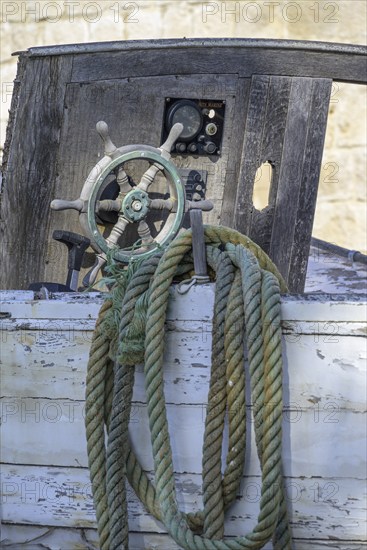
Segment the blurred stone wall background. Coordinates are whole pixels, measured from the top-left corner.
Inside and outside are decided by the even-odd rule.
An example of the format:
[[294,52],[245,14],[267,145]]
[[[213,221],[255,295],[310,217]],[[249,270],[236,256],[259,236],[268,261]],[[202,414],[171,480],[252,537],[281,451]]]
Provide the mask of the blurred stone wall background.
[[[1,144],[5,142],[5,132],[17,60],[11,53],[34,46],[69,43],[156,38],[209,37],[241,37],[316,40],[360,44],[365,44],[367,23],[367,0],[298,0],[210,1],[138,0],[130,1],[118,0],[63,0],[1,1]],[[333,90],[313,236],[353,249],[366,251],[366,171],[366,118],[366,87],[335,83]],[[261,197],[261,184],[257,191]]]

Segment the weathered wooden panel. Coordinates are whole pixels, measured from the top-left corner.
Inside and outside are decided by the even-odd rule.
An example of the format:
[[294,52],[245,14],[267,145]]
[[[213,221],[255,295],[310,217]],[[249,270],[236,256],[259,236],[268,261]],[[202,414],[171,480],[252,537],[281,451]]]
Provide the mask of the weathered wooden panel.
[[[275,82],[280,83],[279,77],[289,78],[302,76],[313,79],[335,79],[366,82],[365,67],[366,49],[362,46],[262,40],[192,40],[146,41],[36,48],[22,54],[15,99],[8,134],[9,149],[5,156],[6,169],[2,205],[4,257],[1,287],[27,288],[29,283],[44,280],[63,282],[66,277],[66,247],[51,240],[52,229],[61,227],[80,232],[76,212],[50,214],[49,204],[54,195],[75,197],[92,165],[97,161],[101,149],[93,127],[97,119],[106,118],[117,141],[159,143],[164,96],[208,97],[226,99],[226,124],[221,157],[214,162],[209,159],[178,159],[178,165],[208,171],[208,197],[215,202],[215,210],[207,215],[207,221],[218,223],[220,216],[220,203],[224,195],[233,198],[240,171],[242,145],[250,77],[261,74],[276,78]],[[312,153],[306,158],[299,213],[307,211],[314,200],[327,101],[327,83],[310,106],[314,114],[306,152],[312,147]],[[282,135],[279,113],[285,106],[282,90],[275,84],[268,94],[269,105],[274,105],[275,112],[262,127],[262,132],[273,142],[273,136],[279,131]],[[309,234],[313,219],[309,215],[307,226],[299,227],[294,239],[304,247],[285,259],[305,272],[308,242],[303,240],[303,231]],[[271,224],[268,218],[254,216],[253,233],[268,234]],[[231,217],[231,201],[223,206],[222,223]],[[290,285],[290,289],[301,289],[301,280],[295,276]],[[19,220],[9,214],[16,211],[21,213]],[[89,266],[93,259],[89,256],[84,263]],[[266,138],[263,152],[267,151]]]
[[9,113],[8,123],[6,130],[6,137],[4,145],[2,161],[2,173],[6,172],[9,156],[11,142],[15,123],[16,115],[18,108],[20,93],[20,89],[21,83],[24,73],[26,66],[26,59],[24,56],[20,56],[18,60],[17,67],[17,74],[13,86],[13,91]]
[[0,237],[2,244],[2,267],[0,277],[0,288],[27,288],[32,273],[42,273],[47,262],[47,251],[46,242],[48,231],[47,215],[53,195],[54,183],[57,173],[56,159],[60,138],[60,131],[64,110],[65,85],[70,78],[72,58],[53,57],[48,59],[28,59],[27,67],[21,69],[22,74],[17,109],[12,127],[12,134],[6,172],[4,176],[1,205]]
[[239,179],[241,172],[241,152],[243,148],[245,121],[249,115],[248,111],[250,103],[249,98],[251,87],[251,78],[240,78],[238,81],[238,88],[235,99],[235,105],[233,123],[230,131],[232,138],[231,146],[228,151],[224,150],[224,154],[228,154],[228,163],[225,172],[220,173],[220,177],[223,184],[220,213],[216,222],[233,227],[230,223],[232,221],[235,208],[235,201]]
[[[205,215],[207,222],[216,224],[219,220],[224,184],[228,166],[234,167],[240,150],[239,134],[232,135],[235,114],[241,113],[245,99],[243,84],[237,94],[237,75],[216,75],[164,76],[150,79],[148,87],[146,78],[114,80],[66,85],[68,78],[61,70],[58,79],[60,101],[58,117],[48,113],[45,106],[38,115],[37,127],[44,128],[57,122],[57,126],[52,131],[57,134],[57,147],[53,145],[52,135],[45,148],[40,138],[48,141],[48,137],[42,137],[45,130],[40,130],[42,135],[34,137],[37,149],[15,174],[9,163],[4,188],[9,195],[9,209],[4,210],[4,221],[17,199],[15,195],[22,195],[18,206],[28,214],[22,217],[23,227],[13,220],[5,230],[4,270],[7,274],[1,284],[1,288],[27,288],[29,283],[37,281],[65,282],[67,270],[67,250],[65,246],[52,240],[52,234],[55,229],[65,228],[77,233],[81,231],[77,211],[52,212],[49,207],[51,199],[57,197],[73,199],[78,197],[88,174],[102,154],[103,145],[95,129],[97,120],[104,120],[109,124],[112,137],[116,144],[144,143],[160,146],[165,97],[216,98],[226,100],[226,123],[221,157],[214,158],[175,157],[175,163],[181,168],[193,168],[207,171],[209,180],[207,196],[214,204],[214,210]],[[33,110],[37,110],[43,94],[48,94],[47,80],[36,74],[35,79],[43,85],[37,89],[39,103],[31,96],[27,98],[28,104],[33,103]],[[27,169],[27,162],[36,164],[32,178],[25,177],[19,179],[19,170]],[[31,230],[36,236],[31,244],[27,238],[19,239],[19,235],[26,235]],[[43,177],[37,164],[46,165],[51,172]],[[45,200],[39,201],[40,182],[37,178],[42,178]],[[94,261],[92,255],[87,253],[84,264],[87,269]],[[50,152],[55,156],[46,162],[44,158],[44,149]],[[18,194],[13,191],[13,177],[17,178]],[[21,194],[21,189],[26,181],[29,192]],[[21,89],[28,87],[28,80],[24,76]],[[25,252],[18,254],[18,238]],[[37,64],[44,63],[43,59],[37,57]],[[15,125],[12,132],[17,133],[20,129]],[[27,117],[27,113],[20,112],[20,116]],[[58,58],[50,58],[54,64]],[[30,154],[27,148],[23,155]],[[28,204],[33,204],[31,211]],[[72,63],[69,56],[67,62]]]
[[[329,334],[320,334],[316,331],[326,323],[308,323],[311,334],[304,334],[305,324],[289,323],[284,338],[284,356],[287,369],[284,402],[287,409],[296,410],[323,408],[338,411],[348,406],[361,412],[365,410],[365,394],[364,381],[366,374],[366,355],[361,349],[360,341],[354,337],[340,335],[338,323],[328,323]],[[62,328],[57,332],[51,330],[52,322],[46,324],[38,331],[29,330],[3,331],[1,340],[2,390],[4,396],[11,396],[19,413],[23,399],[28,397],[71,400],[80,401],[84,399],[85,371],[92,334],[90,326],[88,331]],[[191,330],[187,327],[178,326],[167,333],[165,359],[166,401],[171,404],[203,404],[210,374],[211,347],[211,327],[205,323]],[[140,364],[136,369],[137,375],[134,399],[143,403],[145,396],[143,369]],[[314,369],[313,377],[309,377],[309,365],[311,361]],[[331,376],[325,376],[326,370]]]
[[[78,198],[85,181],[90,171],[103,155],[103,144],[95,129],[96,123],[103,119],[109,126],[112,139],[116,146],[132,144],[146,144],[158,147],[161,143],[161,136],[164,117],[165,101],[166,97],[209,98],[226,100],[226,125],[223,138],[222,156],[218,157],[209,157],[175,156],[173,162],[180,168],[192,168],[208,171],[208,183],[206,197],[214,202],[214,210],[204,214],[205,222],[217,224],[219,220],[224,186],[224,179],[230,157],[234,163],[239,153],[239,143],[231,131],[234,124],[235,109],[237,94],[237,77],[233,75],[209,75],[193,74],[189,76],[172,76],[152,77],[147,85],[147,78],[126,78],[66,85],[65,107],[58,158],[58,173],[54,186],[54,197],[71,200]],[[52,234],[55,229],[64,228],[80,234],[81,230],[77,211],[51,212],[49,208],[45,213],[49,220],[49,226],[47,239],[50,260],[45,267],[42,280],[65,282],[67,271],[67,250],[65,246],[52,240]],[[94,262],[94,255],[87,254],[84,261],[84,267],[89,268]],[[88,269],[84,269],[81,274],[82,277]],[[244,99],[240,97],[238,101],[243,103]]]
[[[88,528],[95,526],[95,517],[88,470],[77,468],[71,469],[4,465],[2,474],[3,482],[3,521],[24,524]],[[366,486],[356,479],[302,479],[285,477],[285,485],[289,506],[292,511],[292,532],[296,540],[301,538],[316,539],[333,537],[345,540],[352,538],[363,541],[363,530],[356,536],[359,525],[365,521],[365,508]],[[261,477],[243,477],[238,497],[227,513],[226,533],[230,536],[239,536],[249,531],[256,525],[261,491]],[[196,511],[202,507],[201,476],[190,474],[176,476],[177,493],[180,509],[184,511]],[[129,528],[133,531],[164,533],[165,527],[150,515],[136,497],[133,490],[129,489]]]
[[[173,72],[180,74],[221,72],[234,73],[247,77],[257,74],[322,77],[355,82],[367,82],[365,61],[366,49],[362,46],[346,46],[344,51],[342,45],[304,42],[300,41],[242,40],[221,39],[213,40],[193,40],[149,41],[149,43],[126,43],[125,47],[118,43],[115,48],[104,45],[98,52],[78,53],[71,49],[69,53],[75,53],[72,80],[79,82],[114,78],[169,74]],[[216,45],[220,48],[213,64],[213,49]],[[124,65],[120,61],[120,51],[124,51]],[[42,55],[51,53],[44,50],[38,51]],[[37,49],[33,48],[30,55],[37,54]]]
[[[367,435],[366,412],[346,410],[338,407],[334,402],[325,400],[317,402],[312,407],[305,409],[295,406],[284,413],[283,437],[284,465],[285,474],[298,477],[307,476],[330,477],[330,461],[333,460],[333,475],[339,476],[363,478],[365,474],[365,442]],[[6,398],[1,400],[3,426],[2,431],[2,460],[8,463],[54,465],[74,467],[87,465],[83,401],[62,400],[42,398]],[[186,404],[177,405],[167,404],[167,414],[174,439],[175,468],[177,472],[200,473],[202,466],[200,452],[203,438],[206,407],[201,404],[192,405]],[[131,418],[131,440],[145,470],[153,470],[153,465],[147,411],[145,404],[133,402]],[[248,475],[260,475],[255,443],[252,437],[248,459],[249,464]],[[252,420],[249,414],[248,423],[250,428]],[[334,449],[338,449],[337,457]]]
[[[2,524],[2,548],[9,550],[19,550],[19,545],[26,542],[28,550],[73,550],[98,550],[98,539],[96,530],[88,529],[44,527]],[[130,532],[130,550],[179,550],[179,548],[169,536],[164,534]],[[365,550],[365,544],[357,541],[352,542],[323,540],[307,540],[303,539],[295,541],[294,550]],[[271,550],[272,546],[268,543],[263,550]]]
[[[312,232],[317,197],[328,115],[328,110],[332,87],[332,81],[324,79],[313,79],[312,84],[312,94],[307,127],[307,137],[304,149],[304,156],[296,215],[296,222],[291,247],[291,253],[288,260],[288,279],[289,288],[304,288],[310,249],[310,236]],[[284,241],[279,224],[276,234],[272,236],[272,241]],[[288,206],[280,204],[276,206],[281,209]],[[298,266],[297,270],[293,269],[294,264]],[[288,257],[282,250],[283,257]],[[298,127],[295,132],[300,132]],[[276,211],[275,218],[279,215]],[[278,256],[277,261],[281,264]],[[282,227],[286,231],[287,227]]]
[[[34,301],[32,292],[3,292],[2,311],[9,314],[2,322],[2,371],[4,375],[2,389],[2,482],[6,548],[17,550],[17,544],[28,536],[41,536],[28,548],[38,550],[38,545],[64,550],[63,541],[70,541],[70,548],[96,548],[95,523],[88,476],[84,429],[84,378],[91,333],[102,299],[100,295],[59,295],[57,300]],[[325,296],[310,295],[302,298],[284,297],[282,303],[284,352],[285,360],[284,387],[285,404],[283,434],[285,480],[296,550],[322,549],[353,550],[363,547],[365,539],[365,442],[367,433],[365,404],[366,384],[366,345],[362,335],[366,328],[366,302],[338,298],[325,302]],[[201,506],[200,472],[201,468],[200,448],[204,429],[205,407],[209,373],[213,284],[192,289],[186,296],[179,295],[172,287],[167,324],[168,347],[165,358],[166,391],[179,498],[183,508],[196,509]],[[248,441],[247,462],[239,499],[228,514],[227,531],[231,536],[247,532],[256,521],[260,483],[260,472],[253,435]],[[176,547],[165,534],[163,527],[150,517],[129,492],[132,549],[152,548],[172,550]],[[142,369],[138,366],[131,423],[131,439],[145,469],[151,472],[152,464]],[[249,408],[248,432],[251,428],[251,412]],[[37,531],[37,526],[46,525],[43,531]]]
[[354,262],[347,257],[339,256],[335,256],[329,251],[323,250],[319,248],[311,246],[305,285],[305,292],[310,293],[346,294],[350,296],[358,294],[366,299],[367,287],[367,270],[366,265],[358,262]]
[[[305,282],[322,155],[332,81],[323,79],[276,77],[256,75],[252,79],[245,129],[240,173],[237,187],[227,185],[223,196],[222,223],[234,227],[251,238],[268,253],[280,270],[292,292],[303,292]],[[257,171],[267,161],[272,167],[272,177],[268,205],[261,212],[255,208],[253,202],[254,181]]]
[[274,218],[270,249],[270,255],[287,281],[288,287],[294,292],[302,292],[304,288],[318,188],[323,151],[332,81],[324,79],[295,79],[292,83],[285,136],[283,157],[280,166],[280,180],[281,184],[278,188],[275,204]]
[[[367,281],[367,272],[363,265],[360,269],[359,264],[353,265],[345,259],[333,259],[328,256],[315,256],[310,264],[318,278],[308,282],[312,292],[299,296],[281,295],[282,321],[298,320],[309,321],[313,319],[355,323],[365,322],[366,292],[361,292],[359,296],[354,290],[352,277],[361,282]],[[30,327],[42,320],[57,320],[61,321],[77,319],[86,323],[96,319],[100,308],[106,296],[106,293],[96,292],[70,293],[50,293],[50,300],[37,300],[35,291],[0,290],[0,306],[1,320],[6,330],[12,330],[8,323],[13,321],[16,325],[18,320],[27,319]],[[171,285],[167,313],[167,321],[211,321],[214,301],[214,284],[208,284],[193,286],[187,296],[178,293],[176,285]],[[341,284],[346,284],[347,293],[340,293]],[[337,288],[335,293],[328,293],[334,284]],[[201,301],[205,302],[205,308],[202,307]],[[323,281],[320,277],[328,279]]]
[[[222,221],[224,225],[246,228],[253,236],[257,242],[261,242],[264,250],[268,252],[271,232],[271,216],[267,215],[269,207],[262,214],[254,208],[252,199],[256,172],[263,162],[270,161],[275,165],[280,163],[282,153],[291,79],[282,77],[258,76],[252,77],[243,143],[243,150],[240,165],[240,173],[237,186],[227,186],[223,198]],[[279,169],[276,169],[272,177],[271,194],[276,196],[279,178]],[[256,218],[256,223],[252,223],[252,217]]]

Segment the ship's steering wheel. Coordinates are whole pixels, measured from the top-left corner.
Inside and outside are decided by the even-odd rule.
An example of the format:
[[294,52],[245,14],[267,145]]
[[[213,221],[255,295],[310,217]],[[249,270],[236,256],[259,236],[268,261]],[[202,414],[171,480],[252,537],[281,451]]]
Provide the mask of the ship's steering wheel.
[[[210,201],[186,201],[184,187],[176,167],[170,160],[172,147],[183,131],[183,125],[178,123],[173,126],[165,143],[159,148],[143,145],[130,145],[117,148],[111,141],[107,124],[101,120],[96,126],[97,131],[104,142],[105,155],[94,167],[86,179],[79,199],[74,201],[54,200],[51,204],[52,210],[76,209],[79,213],[79,220],[84,231],[91,241],[91,245],[97,253],[95,265],[83,280],[84,287],[95,283],[98,272],[106,263],[107,253],[112,250],[113,259],[126,264],[132,259],[149,257],[175,237],[180,229],[185,211],[195,208],[211,210],[213,206]],[[142,176],[139,183],[133,187],[125,169],[125,163],[136,160],[144,160],[149,162],[149,167]],[[168,183],[169,199],[150,198],[149,189],[159,171],[163,172]],[[168,216],[161,231],[153,238],[145,217],[153,210],[167,211]],[[98,228],[96,216],[110,212],[117,212],[117,221],[108,237],[104,238]],[[130,247],[120,248],[119,241],[129,224],[136,223],[139,240]],[[117,198],[100,200],[101,192],[113,174],[119,189]]]

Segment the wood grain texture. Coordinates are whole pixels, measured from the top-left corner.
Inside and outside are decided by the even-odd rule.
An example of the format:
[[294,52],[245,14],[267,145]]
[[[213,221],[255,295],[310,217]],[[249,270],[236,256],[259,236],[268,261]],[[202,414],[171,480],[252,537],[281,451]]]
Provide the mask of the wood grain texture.
[[[365,441],[367,436],[365,411],[356,412],[347,408],[343,409],[336,403],[318,395],[311,397],[314,401],[306,410],[297,405],[297,397],[292,395],[292,408],[284,411],[283,434],[283,458],[285,475],[300,478],[304,476],[334,478],[347,477],[365,480]],[[1,400],[3,415],[2,442],[2,461],[10,464],[63,466],[68,468],[87,467],[87,460],[84,419],[84,402],[67,399],[29,398],[7,398]],[[200,450],[202,445],[206,412],[206,404],[167,404],[167,414],[172,440],[176,473],[201,473],[202,463]],[[147,409],[145,404],[134,401],[131,414],[130,433],[132,444],[145,470],[150,471],[154,468],[151,448]],[[248,447],[246,474],[251,475],[261,475],[253,434],[248,439]],[[331,374],[338,369],[333,364],[326,370]],[[207,384],[201,384],[200,389],[204,394],[207,390]],[[351,362],[344,367],[352,371]],[[366,375],[362,373],[359,377],[360,383]],[[249,414],[248,427],[250,432],[251,418]],[[332,474],[329,466],[332,460]]]
[[[306,161],[305,151],[308,134],[309,121],[312,117],[311,108],[313,81],[309,79],[296,78],[291,80],[291,87],[284,140],[283,152],[279,169],[280,184],[278,187],[275,201],[271,240],[269,253],[289,285],[290,269],[294,270],[299,267],[290,264],[296,225],[301,222],[297,215],[303,170],[303,166]],[[311,235],[302,234],[304,241],[311,240]],[[297,292],[302,292],[303,288],[297,287],[291,289]],[[309,206],[313,211],[316,206],[315,202]],[[301,276],[298,271],[296,281]],[[318,178],[314,184],[318,187]],[[320,146],[316,142],[315,147]],[[326,108],[328,109],[328,102]]]
[[[309,113],[309,119],[307,133],[307,140],[305,145],[300,190],[297,209],[297,220],[294,232],[288,271],[288,287],[299,290],[304,288],[310,248],[310,237],[312,230],[317,197],[328,114],[328,109],[332,85],[331,80],[313,79],[312,98]],[[292,268],[297,265],[297,269]]]
[[11,143],[6,172],[4,178],[1,208],[1,221],[0,234],[3,245],[3,253],[0,288],[27,288],[28,284],[34,281],[34,274],[43,274],[47,256],[48,210],[50,202],[53,197],[54,182],[57,174],[56,160],[60,137],[60,131],[64,109],[65,86],[70,77],[72,58],[53,57],[48,59],[29,59],[21,82],[17,112],[12,129]]
[[[284,354],[288,373],[284,403],[286,411],[304,411],[308,409],[317,412],[318,408],[338,412],[348,406],[359,412],[365,411],[364,379],[366,374],[360,341],[356,337],[363,335],[363,326],[359,325],[360,332],[347,336],[342,334],[341,323],[332,322],[292,323],[288,321],[284,327]],[[3,407],[11,401],[14,405],[14,416],[20,420],[22,407],[26,409],[25,399],[45,398],[80,402],[84,400],[85,380],[85,366],[87,362],[92,330],[78,332],[74,327],[69,331],[65,328],[55,332],[51,329],[52,322],[39,331],[27,329],[6,332],[2,341],[3,351],[1,359],[3,367],[2,380],[2,394],[5,398]],[[166,337],[165,374],[167,383],[166,400],[169,404],[188,404],[203,405],[205,401],[203,390],[207,387],[209,380],[211,333],[210,327],[204,324],[195,327],[190,335],[188,325],[175,324],[175,331],[171,325]],[[134,398],[136,402],[143,403],[145,394],[142,365],[138,365]],[[308,361],[298,361],[299,354],[303,354],[313,363],[317,376],[307,379]],[[350,333],[356,329],[350,322],[347,326]],[[325,368],[333,375],[328,378],[324,376]],[[52,359],[47,351],[47,347],[53,350]],[[352,382],[349,375],[352,370],[354,374]],[[292,413],[291,417],[298,416]]]
[[[44,527],[2,523],[2,548],[9,550],[19,550],[27,543],[26,550],[98,550],[98,538],[96,529],[81,528]],[[169,536],[164,534],[130,532],[130,550],[179,550],[179,548]],[[315,539],[311,540],[303,539],[297,539],[294,543],[293,550],[365,550],[364,542],[350,541],[325,540]],[[266,544],[263,550],[272,550],[272,544]]]
[[[26,59],[24,56],[20,56],[18,60],[17,67],[17,72],[16,77],[13,84],[13,90],[10,108],[8,121],[6,131],[6,137],[4,145],[3,155],[2,160],[2,166],[1,168],[3,175],[6,171],[10,152],[11,142],[12,138],[14,129],[15,121],[18,109],[20,91],[21,83],[22,82],[26,64]],[[0,203],[1,201],[1,190],[0,192]]]
[[222,220],[223,224],[237,229],[245,233],[249,231],[251,214],[253,209],[252,202],[252,198],[254,182],[256,171],[262,162],[261,157],[261,144],[263,136],[263,128],[266,116],[267,96],[268,88],[270,77],[266,76],[258,76],[251,79],[251,89],[250,93],[244,132],[243,147],[240,163],[240,170],[239,179],[236,187],[231,191],[226,189],[224,195],[224,199],[228,204],[222,206],[227,210],[231,212],[231,219],[227,220]]
[[[68,44],[49,46],[32,47],[27,50],[27,55],[32,56],[66,55],[84,53],[92,53],[135,50],[159,50],[163,48],[186,48],[188,52],[193,48],[200,46],[205,47],[217,47],[221,49],[230,46],[238,48],[259,49],[271,49],[277,51],[292,51],[319,52],[343,55],[353,55],[366,56],[367,50],[366,45],[360,45],[314,41],[244,38],[191,38],[177,39],[168,39],[131,40],[90,43]],[[17,52],[14,55],[21,53]]]
[[[326,119],[330,79],[365,82],[366,49],[361,46],[263,40],[197,40],[193,39],[64,46],[32,49],[20,57],[25,68],[14,125],[9,125],[9,157],[12,161],[5,176],[2,222],[4,253],[2,287],[26,288],[30,282],[45,280],[63,282],[66,278],[66,247],[51,240],[52,230],[62,228],[80,232],[77,212],[50,213],[48,207],[51,198],[76,198],[90,169],[98,160],[102,149],[94,129],[96,120],[105,119],[109,124],[116,143],[148,143],[159,145],[165,97],[217,98],[226,100],[226,117],[221,157],[215,158],[175,157],[178,167],[208,171],[207,198],[214,202],[214,210],[203,217],[206,222],[233,225],[248,233],[267,250],[271,248],[274,260],[280,264],[293,292],[302,292],[308,252],[308,234],[311,229]],[[253,178],[259,163],[273,158],[274,172],[269,207],[263,213],[250,208],[246,190],[252,191]],[[296,112],[301,119],[307,108],[312,109],[304,132],[292,134],[291,128],[297,128]],[[294,219],[285,231],[281,213],[285,200],[285,210],[291,205]],[[287,199],[290,179],[300,176],[302,189],[292,190],[292,200]],[[279,184],[284,178],[286,189],[279,210],[277,204]],[[303,145],[304,160],[302,166],[292,167],[293,158],[302,156]],[[82,277],[93,262],[92,254],[87,254]],[[294,238],[294,248],[282,243],[283,236],[287,239]],[[313,82],[311,99],[306,92],[307,82]],[[12,211],[21,211],[20,223],[11,215]],[[271,239],[275,218],[279,233]],[[238,207],[237,219],[233,217],[235,199]],[[300,201],[296,219],[294,213],[298,196]],[[20,154],[25,135],[28,145]]]
[[361,263],[352,261],[344,256],[335,256],[332,252],[311,246],[308,264],[305,286],[305,292],[312,293],[317,292],[359,294],[366,297],[367,285],[367,270],[365,265]]
[[[80,468],[73,469],[49,467],[4,465],[3,478],[5,489],[3,496],[4,504],[4,521],[11,523],[41,525],[75,528],[95,528],[95,518],[88,470]],[[345,478],[320,480],[291,478],[285,477],[285,485],[289,508],[293,511],[292,522],[293,535],[297,543],[297,539],[326,539],[333,537],[342,541],[347,541],[353,537],[357,525],[364,520],[363,502],[367,492],[359,480]],[[256,526],[261,489],[261,478],[257,476],[243,476],[238,497],[227,513],[226,530],[227,536],[239,536]],[[202,507],[201,475],[188,474],[176,475],[177,492],[180,509],[187,511],[196,511]],[[131,489],[128,487],[130,530],[134,532],[166,533],[164,526],[148,514]],[[363,532],[354,539],[363,542]],[[148,476],[152,478],[153,473],[149,471]]]
[[[267,252],[279,268],[292,292],[301,293],[304,288],[320,170],[332,80],[282,77],[271,77],[263,74],[252,77],[245,127],[241,164],[237,188],[226,185],[223,202],[223,222],[246,234]],[[253,205],[254,184],[258,168],[268,161],[272,167],[272,175],[268,206],[259,212]],[[230,210],[231,203],[235,208]]]
[[[4,549],[16,550],[21,540],[39,536],[32,544],[63,550],[62,541],[70,541],[70,548],[96,548],[95,520],[90,491],[84,430],[84,383],[90,338],[102,297],[98,294],[69,296],[60,294],[56,300],[33,301],[31,292],[10,292],[3,292],[2,310],[11,314],[1,325],[2,351],[2,484]],[[288,296],[282,300],[283,346],[285,364],[284,379],[283,447],[285,482],[296,550],[322,549],[347,550],[362,548],[365,540],[365,515],[366,363],[365,358],[366,304],[364,300],[327,300],[325,296],[311,295],[300,300]],[[183,297],[172,287],[168,312],[164,364],[167,413],[171,432],[179,502],[182,509],[193,510],[201,507],[201,461],[200,450],[203,436],[210,366],[211,320],[214,294],[212,284],[194,288]],[[256,454],[254,436],[247,439],[246,465],[238,499],[228,512],[226,531],[229,536],[244,534],[256,523],[260,492],[260,468]],[[152,476],[152,462],[142,366],[137,366],[130,430],[133,445],[148,475]],[[175,546],[165,534],[164,527],[150,517],[129,490],[130,522],[132,547],[172,550]],[[248,433],[252,432],[251,407],[248,407]]]
[[281,183],[278,187],[274,215],[270,251],[271,256],[286,279],[290,289],[294,292],[302,292],[304,287],[317,194],[328,111],[332,82],[327,80],[293,79],[282,158],[280,168],[280,179]]
[[[173,162],[180,168],[207,170],[210,180],[205,197],[214,203],[214,210],[204,214],[204,222],[217,224],[219,220],[224,183],[223,176],[227,170],[229,151],[233,154],[239,153],[237,144],[230,130],[233,124],[235,99],[237,86],[237,77],[230,75],[193,75],[183,77],[167,76],[150,78],[148,86],[146,78],[126,79],[67,85],[58,159],[58,175],[55,182],[54,198],[74,199],[78,197],[90,170],[99,161],[103,151],[103,144],[94,127],[99,120],[105,120],[109,126],[111,137],[116,146],[144,143],[158,147],[160,144],[166,97],[188,97],[193,98],[212,97],[226,100],[226,129],[223,141],[223,151],[220,157],[201,157],[175,156]],[[66,247],[52,240],[52,230],[62,228],[77,232],[81,232],[77,211],[54,212],[48,211],[44,213],[48,218],[49,226],[47,240],[49,244],[49,262],[45,268],[42,280],[57,281],[65,281],[67,270],[67,252]],[[85,275],[94,260],[92,254],[87,254],[84,261],[81,277]]]
[[226,119],[225,133],[230,133],[232,139],[227,150],[223,150],[224,154],[228,154],[228,161],[226,171],[222,174],[223,190],[219,220],[222,225],[233,227],[234,208],[239,178],[241,171],[241,154],[243,147],[245,122],[249,105],[249,96],[251,88],[251,78],[239,78],[237,90],[235,96],[235,101],[232,120]]
[[[321,396],[319,389],[316,395],[310,395],[311,404],[303,410],[298,404],[296,395],[289,396],[295,401],[284,411],[283,434],[284,474],[296,477],[349,477],[363,480],[365,476],[365,452],[366,424],[365,411],[354,411],[339,407],[338,403]],[[84,402],[69,399],[29,398],[8,398],[2,398],[1,405],[3,413],[2,460],[10,464],[25,464],[61,466],[71,468],[87,466],[84,419]],[[172,441],[175,457],[175,470],[179,473],[191,472],[197,474],[201,473],[201,448],[206,410],[205,404],[167,404],[167,413],[170,429],[174,435]],[[134,401],[130,426],[132,443],[141,461],[143,468],[148,471],[153,470],[147,412],[145,404]],[[251,475],[260,475],[254,438],[249,436],[246,474]],[[332,364],[326,370],[331,374],[339,368]],[[205,393],[208,386],[204,383],[198,386],[199,391]],[[362,384],[365,376],[363,372],[355,378]],[[353,369],[350,362],[343,365],[350,373]],[[251,426],[251,414],[247,422],[249,430]],[[349,403],[345,401],[343,406],[348,407]],[[330,460],[334,465],[330,471]]]
[[[332,78],[336,80],[355,82],[366,82],[366,51],[362,46],[358,49],[344,54],[331,49],[310,49],[302,48],[302,42],[299,48],[273,48],[270,40],[265,47],[246,47],[246,41],[233,44],[229,41],[213,42],[207,41],[207,48],[202,41],[192,42],[188,51],[189,42],[184,41],[178,42],[171,48],[162,42],[151,49],[139,48],[139,44],[123,50],[124,61],[121,65],[121,51],[106,51],[75,54],[75,58],[72,80],[78,82],[115,78],[120,78],[124,76],[135,77],[147,75],[181,74],[200,73],[232,73],[244,77],[250,77],[254,74],[261,74],[291,76],[303,76],[319,78]],[[218,54],[214,56],[215,62],[213,66],[213,53],[215,45],[219,45]]]

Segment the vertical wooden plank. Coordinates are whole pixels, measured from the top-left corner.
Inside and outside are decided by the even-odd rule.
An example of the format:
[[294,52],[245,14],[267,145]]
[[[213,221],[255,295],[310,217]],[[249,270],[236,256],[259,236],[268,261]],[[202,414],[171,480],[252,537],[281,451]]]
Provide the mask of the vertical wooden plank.
[[56,175],[56,158],[60,136],[60,131],[64,105],[65,84],[70,78],[72,63],[72,56],[26,59],[25,70],[20,87],[18,106],[12,131],[10,152],[3,184],[4,188],[2,196],[0,237],[3,243],[3,252],[0,288],[13,288],[24,289],[42,273],[46,262],[48,219],[49,204],[53,196],[53,188]]
[[324,79],[293,78],[292,85],[283,153],[280,169],[280,178],[281,184],[278,188],[274,216],[270,255],[286,280],[291,292],[303,292],[314,216],[324,140],[325,136],[329,101],[332,81]]
[[262,211],[256,210],[251,197],[252,209],[248,232],[250,233],[253,240],[260,244],[265,252],[269,253],[271,239],[273,215],[278,187],[280,171],[279,168],[283,150],[285,130],[291,84],[291,79],[286,77],[271,77],[269,84],[268,95],[266,103],[266,112],[262,134],[262,139],[261,154],[256,169],[266,162],[270,162],[272,169],[272,177],[268,205]]
[[248,234],[250,229],[253,206],[252,201],[253,188],[257,168],[260,164],[263,133],[266,117],[266,110],[270,77],[268,76],[257,76],[252,78],[248,109],[246,122],[239,180],[237,188],[236,201],[234,211],[234,227],[240,231]]
[[[241,161],[241,167],[238,182],[235,208],[233,214],[233,227],[246,234],[267,252],[280,269],[292,292],[303,292],[312,228],[325,133],[331,84],[332,80],[297,77],[284,77],[257,75],[252,78]],[[254,182],[257,169],[267,160],[271,163],[273,170],[268,206],[259,212],[253,205]]]
[[17,64],[17,72],[16,77],[14,81],[13,87],[13,91],[10,108],[8,121],[6,131],[6,137],[4,145],[3,157],[2,162],[2,173],[4,174],[6,171],[10,150],[10,148],[13,132],[16,116],[19,101],[19,97],[21,84],[25,70],[26,60],[25,56],[19,56]]
[[274,166],[274,170],[271,189],[270,190],[269,205],[274,205],[279,179],[279,166],[284,144],[284,137],[286,126],[286,120],[292,79],[287,77],[282,77],[272,76],[270,82],[265,123],[263,134],[262,155],[262,162],[267,161],[271,161]]
[[228,148],[228,161],[226,169],[223,175],[224,182],[224,186],[222,202],[220,213],[220,223],[226,226],[235,227],[235,208],[238,184],[240,180],[241,164],[241,153],[243,148],[245,121],[246,121],[252,82],[250,78],[242,78],[238,80],[233,115],[230,127],[226,113],[226,123],[229,126],[224,130],[231,135],[230,145]]
[[292,82],[288,111],[286,130],[284,140],[283,153],[280,166],[280,184],[277,191],[270,250],[270,254],[287,282],[289,276],[291,253],[297,216],[297,210],[305,151],[312,98],[312,79],[294,78]]
[[[291,78],[285,77],[272,77],[261,75],[257,75],[252,78],[248,99],[248,105],[242,153],[240,159],[240,171],[234,197],[229,188],[225,188],[224,201],[231,202],[228,208],[232,215],[231,219],[227,216],[221,223],[233,226],[240,231],[246,234],[255,241],[267,252],[269,251],[272,226],[272,217],[279,177],[279,166],[282,153],[291,82]],[[268,207],[259,212],[253,205],[253,195],[256,172],[262,163],[269,160],[274,168]]]
[[313,93],[307,137],[298,206],[294,237],[290,262],[291,266],[297,266],[297,269],[290,269],[288,277],[288,284],[290,289],[295,292],[303,292],[305,283],[316,203],[323,152],[330,98],[332,86],[332,80],[326,79],[313,79]]

